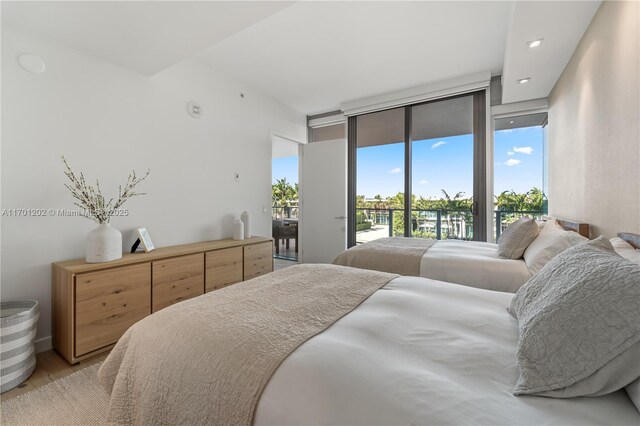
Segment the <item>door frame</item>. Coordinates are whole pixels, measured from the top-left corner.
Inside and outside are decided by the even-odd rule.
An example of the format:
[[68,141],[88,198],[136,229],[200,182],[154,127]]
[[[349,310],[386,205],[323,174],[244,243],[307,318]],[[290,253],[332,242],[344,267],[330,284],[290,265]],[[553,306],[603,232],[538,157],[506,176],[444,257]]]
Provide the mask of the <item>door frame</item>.
[[[273,177],[273,147],[276,139],[280,139],[297,145],[298,171],[298,234],[298,238],[296,241],[296,245],[298,248],[298,258],[297,262],[301,263],[302,254],[300,242],[300,230],[303,225],[302,212],[302,169],[301,171],[302,163],[301,156],[302,154],[301,147],[307,144],[307,142],[303,142],[275,133],[270,132],[271,155],[271,159],[269,168],[270,172],[269,201],[268,211],[269,219],[269,235],[272,235],[273,201],[272,183]],[[272,245],[272,251],[275,250],[273,243]],[[272,253],[272,257],[276,254],[275,253]]]
[[[487,184],[488,180],[487,171],[487,112],[488,88],[481,89],[445,97],[441,97],[421,102],[405,105],[404,117],[405,121],[404,176],[404,237],[411,237],[412,189],[411,185],[412,173],[412,160],[411,156],[412,138],[412,107],[461,97],[472,96],[473,108],[473,133],[474,137],[473,172],[473,204],[474,218],[473,225],[474,241],[487,241]],[[353,247],[356,243],[356,213],[357,179],[357,117],[381,111],[377,110],[362,114],[349,116],[347,120],[347,176],[347,248]],[[397,106],[389,109],[401,108]]]

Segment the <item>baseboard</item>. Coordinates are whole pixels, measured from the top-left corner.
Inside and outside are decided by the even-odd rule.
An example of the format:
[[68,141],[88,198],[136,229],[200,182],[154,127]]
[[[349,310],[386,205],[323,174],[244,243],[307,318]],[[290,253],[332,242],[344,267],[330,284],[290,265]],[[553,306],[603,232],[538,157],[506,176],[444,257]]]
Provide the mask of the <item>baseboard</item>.
[[52,337],[50,336],[46,337],[35,340],[34,345],[35,343],[35,352],[38,353],[46,351],[52,349]]

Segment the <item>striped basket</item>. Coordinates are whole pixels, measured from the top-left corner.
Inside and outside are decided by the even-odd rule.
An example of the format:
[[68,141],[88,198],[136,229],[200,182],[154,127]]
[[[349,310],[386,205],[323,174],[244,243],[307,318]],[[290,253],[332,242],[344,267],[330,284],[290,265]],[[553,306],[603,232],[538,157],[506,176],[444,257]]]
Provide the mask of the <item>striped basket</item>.
[[17,301],[0,302],[0,394],[17,386],[29,377],[35,369],[36,364],[34,343],[39,315],[39,306],[37,301],[33,300],[15,300]]

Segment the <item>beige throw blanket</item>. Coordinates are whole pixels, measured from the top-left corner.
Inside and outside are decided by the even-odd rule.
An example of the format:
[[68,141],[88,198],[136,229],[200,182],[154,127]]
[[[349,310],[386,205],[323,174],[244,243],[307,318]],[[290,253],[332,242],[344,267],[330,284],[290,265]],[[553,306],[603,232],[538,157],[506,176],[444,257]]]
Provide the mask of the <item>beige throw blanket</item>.
[[428,239],[397,237],[389,237],[376,240],[355,246],[341,253],[333,262],[333,264],[371,270],[394,273],[409,276],[420,276],[420,267],[422,256],[435,240]]
[[286,357],[307,340],[320,333],[351,311],[397,275],[328,265],[298,265],[225,288],[163,309],[132,326],[119,341],[99,371],[99,379],[111,395],[109,421],[120,424],[177,425],[251,425],[256,407],[262,392],[273,374]]

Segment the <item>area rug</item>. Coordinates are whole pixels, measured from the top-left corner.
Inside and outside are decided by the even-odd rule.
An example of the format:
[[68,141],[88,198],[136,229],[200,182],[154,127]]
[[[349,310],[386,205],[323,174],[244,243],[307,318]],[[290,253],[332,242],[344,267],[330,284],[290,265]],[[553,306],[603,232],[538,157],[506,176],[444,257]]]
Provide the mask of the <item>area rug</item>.
[[97,374],[100,363],[88,367],[24,394],[1,403],[0,424],[5,425],[106,425],[106,420],[109,400],[108,395],[99,384]]

